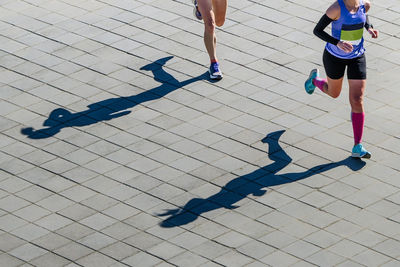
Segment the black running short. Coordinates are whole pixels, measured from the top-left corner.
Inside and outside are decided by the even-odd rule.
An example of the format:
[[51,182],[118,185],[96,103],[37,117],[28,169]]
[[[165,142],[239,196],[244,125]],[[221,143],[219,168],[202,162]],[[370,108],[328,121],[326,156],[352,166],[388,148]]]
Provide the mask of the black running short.
[[345,59],[339,58],[333,55],[326,50],[324,50],[323,57],[323,62],[326,74],[329,78],[334,79],[339,79],[343,77],[347,65],[347,78],[349,79],[362,80],[366,79],[366,61],[365,54],[359,57],[351,59]]

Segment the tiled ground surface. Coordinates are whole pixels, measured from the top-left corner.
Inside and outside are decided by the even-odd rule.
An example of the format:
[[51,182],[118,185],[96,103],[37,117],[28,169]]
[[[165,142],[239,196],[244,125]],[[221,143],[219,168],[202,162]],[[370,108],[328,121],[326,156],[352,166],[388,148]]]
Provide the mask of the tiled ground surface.
[[230,0],[226,23],[218,32],[218,53],[226,77],[218,83],[209,82],[206,75],[208,60],[202,40],[203,24],[193,18],[191,0],[0,0],[0,169],[0,266],[259,266],[379,266],[400,266],[400,95],[398,85],[400,81],[400,3],[395,0],[374,0],[370,20],[382,32],[376,42],[367,37],[368,81],[365,101],[366,113],[365,146],[374,153],[372,160],[356,161],[349,158],[352,139],[347,84],[338,99],[333,100],[319,92],[309,97],[303,90],[303,83],[311,68],[321,67],[323,43],[311,34],[314,25],[331,1],[295,0]]

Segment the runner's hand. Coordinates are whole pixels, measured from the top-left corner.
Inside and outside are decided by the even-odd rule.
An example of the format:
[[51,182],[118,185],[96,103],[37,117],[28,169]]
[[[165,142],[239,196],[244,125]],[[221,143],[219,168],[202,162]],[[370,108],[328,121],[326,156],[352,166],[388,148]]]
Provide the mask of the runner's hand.
[[378,34],[379,34],[378,30],[372,29],[374,28],[370,28],[369,27],[368,32],[371,34],[372,38],[376,39],[374,38],[378,38]]
[[344,41],[339,41],[339,43],[337,45],[340,49],[347,53],[350,53],[353,49],[353,45],[351,43]]

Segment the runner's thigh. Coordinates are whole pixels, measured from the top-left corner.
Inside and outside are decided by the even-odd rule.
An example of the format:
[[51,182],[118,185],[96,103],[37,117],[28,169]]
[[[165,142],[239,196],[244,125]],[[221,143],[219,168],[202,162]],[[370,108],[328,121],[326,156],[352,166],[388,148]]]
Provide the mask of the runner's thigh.
[[212,0],[198,0],[198,6],[199,10],[202,15],[204,21],[207,22],[213,22],[214,20],[214,16]]
[[217,26],[221,26],[224,24],[226,16],[227,6],[228,5],[227,0],[212,0],[212,4],[215,15],[216,22]]

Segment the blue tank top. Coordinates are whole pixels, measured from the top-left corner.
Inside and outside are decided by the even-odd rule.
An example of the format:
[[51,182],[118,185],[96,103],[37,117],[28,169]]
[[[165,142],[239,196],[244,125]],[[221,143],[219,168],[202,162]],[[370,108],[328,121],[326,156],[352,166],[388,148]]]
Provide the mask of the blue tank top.
[[349,53],[343,51],[333,44],[327,43],[326,50],[336,57],[346,59],[350,59],[358,57],[362,55],[366,51],[363,45],[364,41],[363,34],[364,25],[366,21],[365,7],[363,0],[360,0],[360,6],[357,11],[357,12],[353,14],[349,12],[344,3],[343,0],[337,0],[340,6],[341,14],[339,19],[331,23],[332,27],[332,36],[337,39],[343,41],[347,41],[353,44],[353,51]]

